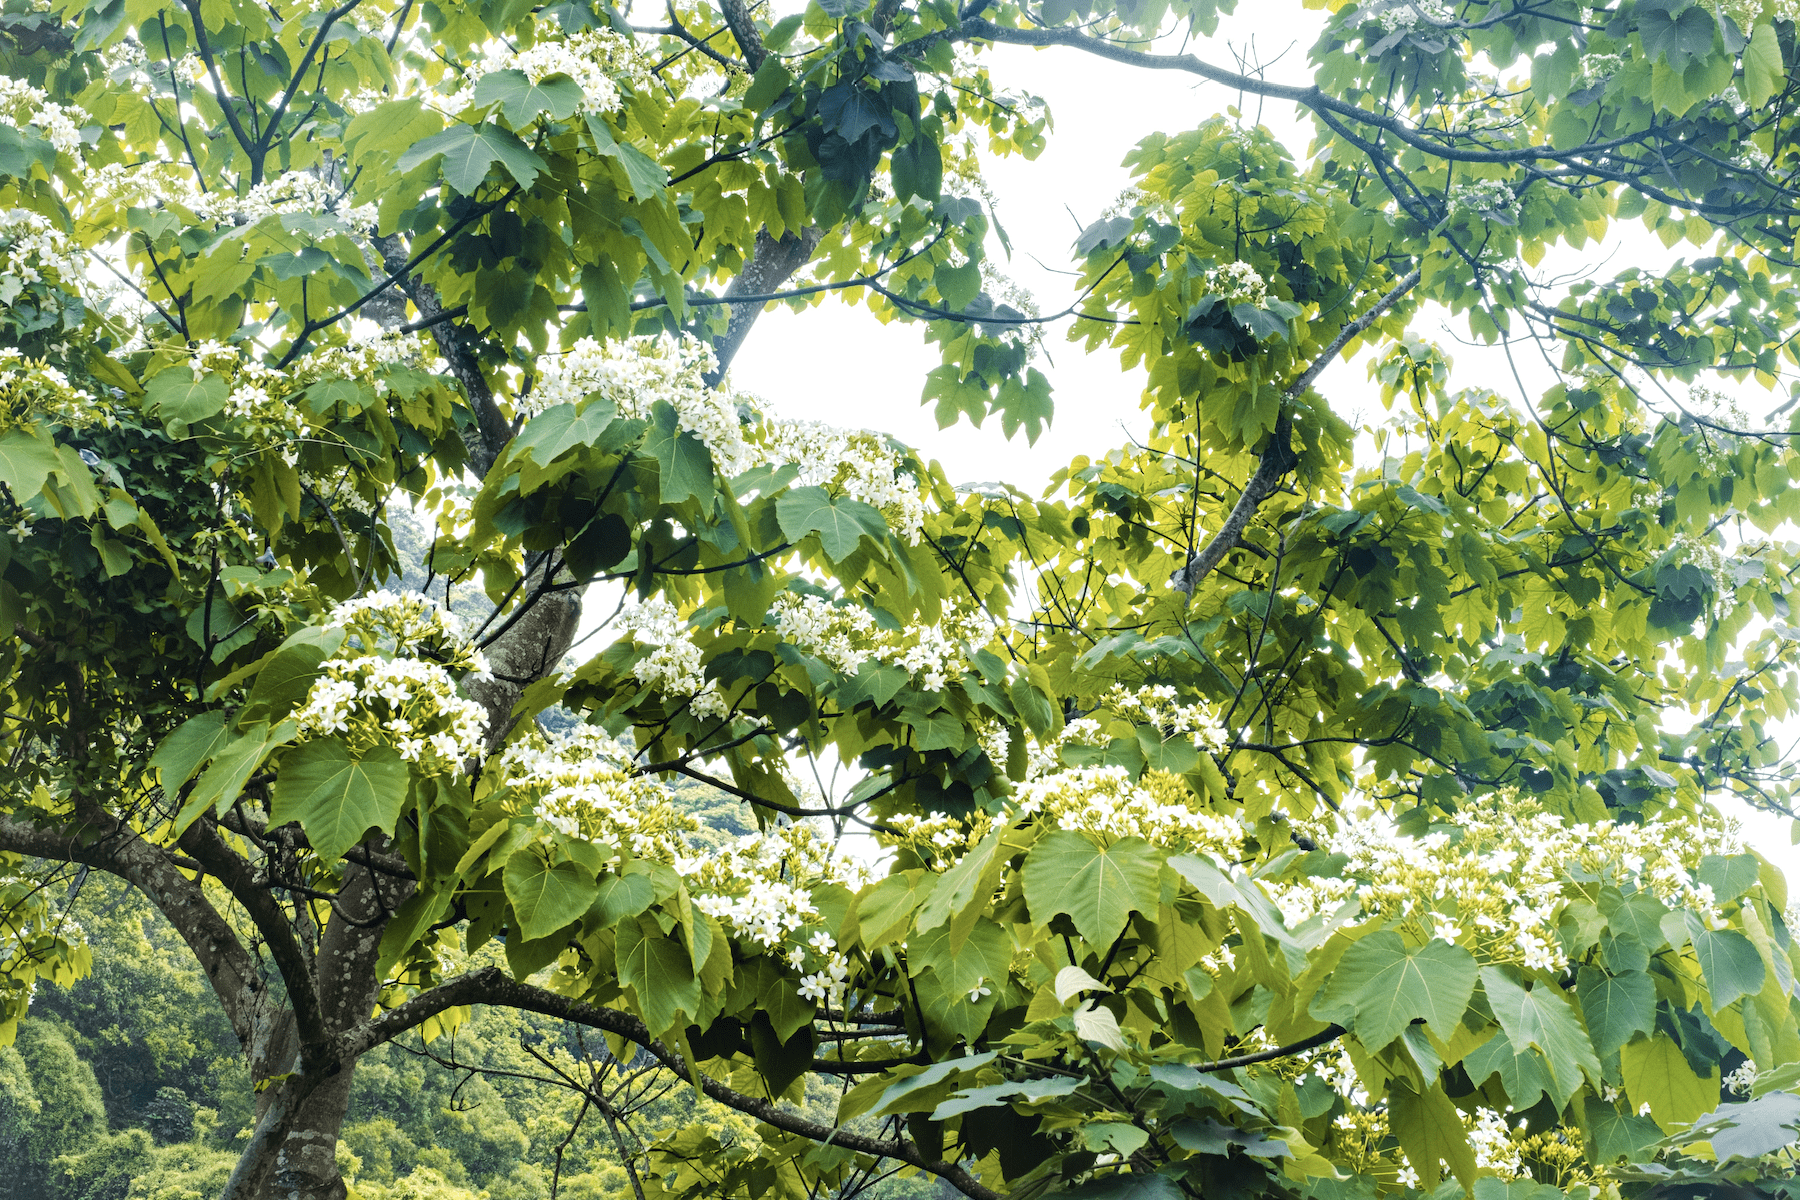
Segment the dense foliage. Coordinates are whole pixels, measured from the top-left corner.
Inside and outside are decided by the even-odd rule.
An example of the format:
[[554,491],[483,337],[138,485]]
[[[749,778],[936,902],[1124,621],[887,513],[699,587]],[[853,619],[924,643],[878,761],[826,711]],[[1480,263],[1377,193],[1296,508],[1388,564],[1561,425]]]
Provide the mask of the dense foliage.
[[[724,1134],[713,1116],[663,1129],[630,1177],[643,1196],[844,1194],[894,1166],[967,1194],[1131,1197],[1637,1191],[1709,1181],[1780,1192],[1800,1122],[1794,945],[1783,879],[1720,819],[1720,795],[1787,812],[1793,789],[1772,730],[1795,702],[1796,461],[1787,430],[1741,416],[1733,398],[1780,387],[1795,365],[1794,15],[1785,0],[1386,0],[1327,4],[1306,85],[1238,73],[1148,40],[1170,26],[1203,46],[1225,4],[817,0],[793,15],[673,0],[654,16],[601,2],[8,0],[0,114],[0,621],[5,1029],[17,1028],[39,979],[66,985],[92,966],[62,882],[73,868],[114,874],[148,897],[198,962],[241,1048],[250,1122],[222,1195],[337,1197],[359,1059],[402,1036],[435,1047],[477,1006],[549,1016],[605,1043],[586,1063],[647,1063],[755,1127]],[[880,435],[796,422],[730,386],[727,367],[765,305],[835,293],[916,328],[943,351],[922,392],[945,424],[967,416],[1034,438],[1053,412],[1037,341],[1047,326],[1147,374],[1145,439],[1068,465],[1047,495],[955,486],[929,459]],[[1071,312],[1039,316],[991,264],[979,154],[1036,153],[1047,115],[997,86],[1007,43],[1185,73],[1308,110],[1318,136],[1303,158],[1231,110],[1129,149],[1136,185],[1073,246],[1083,296]],[[1427,310],[1545,360],[1548,389],[1471,387],[1417,330]],[[1569,279],[1535,269],[1641,219],[1672,259]],[[1328,364],[1363,351],[1388,417],[1365,432],[1316,384]],[[757,832],[709,837],[664,784],[684,777],[750,804]],[[394,529],[416,517],[431,529],[417,586],[379,586],[406,563]],[[585,1110],[612,1111],[599,1085],[567,1079]]]

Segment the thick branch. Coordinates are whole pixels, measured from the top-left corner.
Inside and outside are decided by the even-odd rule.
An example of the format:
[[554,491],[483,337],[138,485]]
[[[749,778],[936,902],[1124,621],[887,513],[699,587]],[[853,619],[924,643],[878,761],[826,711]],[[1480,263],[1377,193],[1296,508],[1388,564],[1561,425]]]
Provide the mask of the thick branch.
[[903,1139],[877,1138],[817,1122],[765,1099],[744,1094],[704,1074],[692,1071],[680,1056],[652,1037],[642,1022],[628,1013],[575,1001],[540,988],[516,982],[502,970],[491,967],[452,979],[346,1032],[338,1041],[338,1055],[349,1060],[450,1008],[468,1004],[486,1004],[530,1011],[612,1033],[644,1048],[675,1074],[695,1080],[706,1096],[775,1127],[812,1140],[903,1162],[940,1177],[974,1200],[1002,1200],[1001,1194],[989,1189],[959,1165],[928,1157],[914,1144]]
[[1195,1069],[1203,1074],[1239,1068],[1291,1056],[1330,1042],[1346,1033],[1345,1027],[1333,1024],[1316,1034],[1287,1045],[1195,1065]]
[[195,821],[183,834],[179,843],[205,870],[219,880],[243,907],[267,945],[283,980],[301,1040],[303,1055],[309,1057],[320,1049],[328,1036],[320,1012],[312,965],[297,939],[287,914],[266,886],[256,880],[249,864],[229,847],[207,820]]
[[[759,232],[749,261],[727,288],[723,299],[729,301],[738,296],[758,296],[777,292],[783,283],[810,260],[823,236],[819,226],[810,226],[796,234],[790,231],[777,240],[765,228]],[[709,385],[715,386],[724,378],[732,361],[764,308],[763,303],[732,305],[728,328],[712,343],[718,365],[706,378]]]
[[[1255,470],[1221,528],[1170,580],[1170,587],[1191,595],[1221,559],[1238,544],[1246,525],[1298,459],[1291,447],[1291,424],[1285,413],[1279,418]],[[1419,282],[1422,273],[1417,267],[1402,278],[1363,314],[1345,325],[1322,353],[1284,391],[1284,405],[1305,392],[1351,340],[1365,331]]]
[[420,325],[429,327],[454,376],[468,397],[477,418],[479,437],[465,439],[476,475],[483,478],[514,432],[511,424],[500,410],[480,369],[461,345],[433,287],[421,279],[408,277],[412,264],[397,237],[389,235],[375,240],[386,268],[398,279],[420,313]]
[[751,72],[756,72],[766,58],[767,52],[748,5],[742,0],[719,0],[720,11],[726,24],[730,29]]

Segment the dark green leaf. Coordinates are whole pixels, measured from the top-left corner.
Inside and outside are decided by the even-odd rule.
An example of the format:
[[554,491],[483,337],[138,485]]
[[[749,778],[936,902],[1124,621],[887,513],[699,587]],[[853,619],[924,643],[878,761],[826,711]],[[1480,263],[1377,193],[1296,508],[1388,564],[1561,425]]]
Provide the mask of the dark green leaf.
[[530,187],[538,174],[548,168],[542,158],[510,131],[488,122],[480,125],[458,124],[415,145],[400,158],[400,170],[407,171],[439,155],[443,156],[442,171],[445,181],[460,194],[471,195],[483,183],[492,164],[498,161],[522,189]]
[[828,558],[835,562],[842,561],[855,551],[858,541],[866,535],[880,541],[888,531],[880,510],[862,502],[843,497],[832,498],[821,486],[792,489],[777,500],[776,513],[784,537],[794,542],[815,531],[819,534],[821,547]]
[[1042,926],[1057,914],[1068,914],[1080,934],[1097,948],[1109,947],[1123,929],[1131,911],[1155,913],[1159,900],[1160,852],[1141,838],[1124,837],[1103,848],[1074,830],[1054,830],[1039,841],[1028,854],[1023,873],[1025,895],[1033,920]]
[[519,922],[519,932],[527,941],[542,938],[580,918],[598,896],[598,889],[591,873],[574,862],[547,863],[539,846],[527,846],[513,853],[506,863],[502,884]]
[[316,854],[328,863],[335,863],[372,828],[390,834],[407,799],[410,772],[404,760],[389,746],[376,746],[357,758],[343,742],[335,737],[309,742],[285,754],[271,794],[270,827],[298,821]]
[[1472,955],[1459,946],[1437,939],[1410,950],[1398,934],[1384,930],[1359,940],[1347,950],[1323,992],[1310,1008],[1314,1016],[1347,1025],[1371,1052],[1388,1046],[1412,1020],[1422,1019],[1441,1036],[1446,1036],[1465,1013],[1476,982],[1477,965]]

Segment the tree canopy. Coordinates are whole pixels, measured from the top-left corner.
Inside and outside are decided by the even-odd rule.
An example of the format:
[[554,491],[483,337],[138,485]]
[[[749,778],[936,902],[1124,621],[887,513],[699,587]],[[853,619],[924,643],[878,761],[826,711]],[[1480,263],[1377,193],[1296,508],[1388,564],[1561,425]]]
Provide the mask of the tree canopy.
[[[358,1058],[405,1033],[439,1036],[476,1005],[542,1014],[603,1035],[613,1061],[655,1064],[757,1128],[728,1146],[706,1125],[669,1129],[631,1180],[639,1195],[818,1196],[897,1166],[972,1196],[1369,1198],[1434,1190],[1498,1200],[1723,1184],[1780,1193],[1800,1124],[1800,1024],[1786,883],[1721,813],[1729,797],[1793,816],[1779,725],[1795,702],[1796,459],[1783,403],[1796,358],[1795,11],[1787,0],[1328,1],[1308,65],[1241,72],[1210,54],[1220,0],[814,0],[799,12],[708,2],[9,0],[0,14],[0,627],[5,1029],[24,1019],[36,982],[67,983],[91,966],[60,882],[71,868],[112,873],[149,897],[203,968],[243,1049],[257,1117],[223,1195],[342,1196],[336,1144]],[[1045,494],[957,484],[928,455],[879,434],[794,421],[731,386],[728,366],[768,304],[814,305],[831,295],[917,329],[943,356],[921,386],[941,423],[987,419],[1031,439],[1054,417],[1044,333],[1146,372],[1144,439],[1070,462]],[[1228,109],[1124,147],[1136,185],[1072,246],[1078,303],[1042,314],[1001,275],[983,155],[1034,155],[1051,133],[1042,106],[1005,91],[1005,45],[1189,75],[1308,113],[1316,138],[1303,152]],[[1464,379],[1420,330],[1446,311],[1466,337],[1537,357],[1554,383]],[[665,784],[693,779],[752,807],[758,833],[708,838]],[[1669,261],[1550,272],[1638,222],[1663,241]],[[1325,367],[1360,353],[1370,374],[1354,396],[1320,388]],[[430,530],[413,582],[395,530],[417,518]],[[829,1084],[838,1098],[828,1120],[794,1101]]]

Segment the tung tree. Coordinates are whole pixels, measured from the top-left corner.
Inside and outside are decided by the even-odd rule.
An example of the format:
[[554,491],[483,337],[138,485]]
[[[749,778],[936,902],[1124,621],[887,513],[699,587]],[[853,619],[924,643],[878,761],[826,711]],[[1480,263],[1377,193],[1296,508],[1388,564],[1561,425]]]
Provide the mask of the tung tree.
[[[210,980],[257,1081],[257,1115],[227,1196],[343,1196],[333,1149],[361,1053],[404,1034],[436,1035],[470,1005],[508,1006],[570,1021],[760,1123],[761,1142],[726,1155],[690,1130],[651,1148],[648,1182],[678,1195],[849,1194],[889,1167],[936,1176],[964,1195],[1374,1197],[1442,1186],[1492,1200],[1524,1178],[1571,1192],[1717,1183],[1780,1190],[1800,1043],[1785,882],[1720,816],[1720,796],[1787,813],[1793,789],[1775,732],[1796,698],[1787,524],[1800,510],[1790,428],[1741,417],[1717,389],[1779,388],[1795,364],[1794,14],[1784,0],[1329,2],[1307,80],[1225,69],[1205,53],[1225,4],[822,0],[787,16],[728,0],[637,11],[603,2],[52,0],[0,12],[0,629],[5,1028],[24,1018],[35,980],[65,981],[91,966],[55,885],[72,866],[121,876],[158,906]],[[832,293],[915,327],[943,353],[922,389],[937,411],[1037,437],[1053,407],[1033,336],[1045,324],[1147,376],[1145,439],[1070,463],[1046,495],[956,487],[933,462],[881,435],[793,421],[731,387],[726,370],[765,306]],[[978,153],[1036,153],[1047,116],[999,89],[1008,44],[1186,74],[1306,111],[1318,135],[1304,158],[1233,114],[1184,118],[1129,151],[1136,188],[1073,246],[1082,298],[1052,318],[1009,302],[989,263]],[[1476,339],[1542,354],[1555,382],[1528,395],[1460,379],[1415,327],[1446,310]],[[1641,219],[1672,259],[1568,281],[1536,269]],[[719,846],[666,793],[681,777],[750,805],[762,833]],[[1360,398],[1321,391],[1322,371],[1360,353],[1389,415],[1358,455]],[[429,523],[424,587],[397,590],[396,522]],[[492,615],[465,622],[444,606],[453,585],[485,589]],[[794,1101],[825,1081],[839,1092],[829,1120]],[[583,623],[610,629],[604,651],[570,657]],[[560,705],[583,724],[552,737],[541,718]]]

